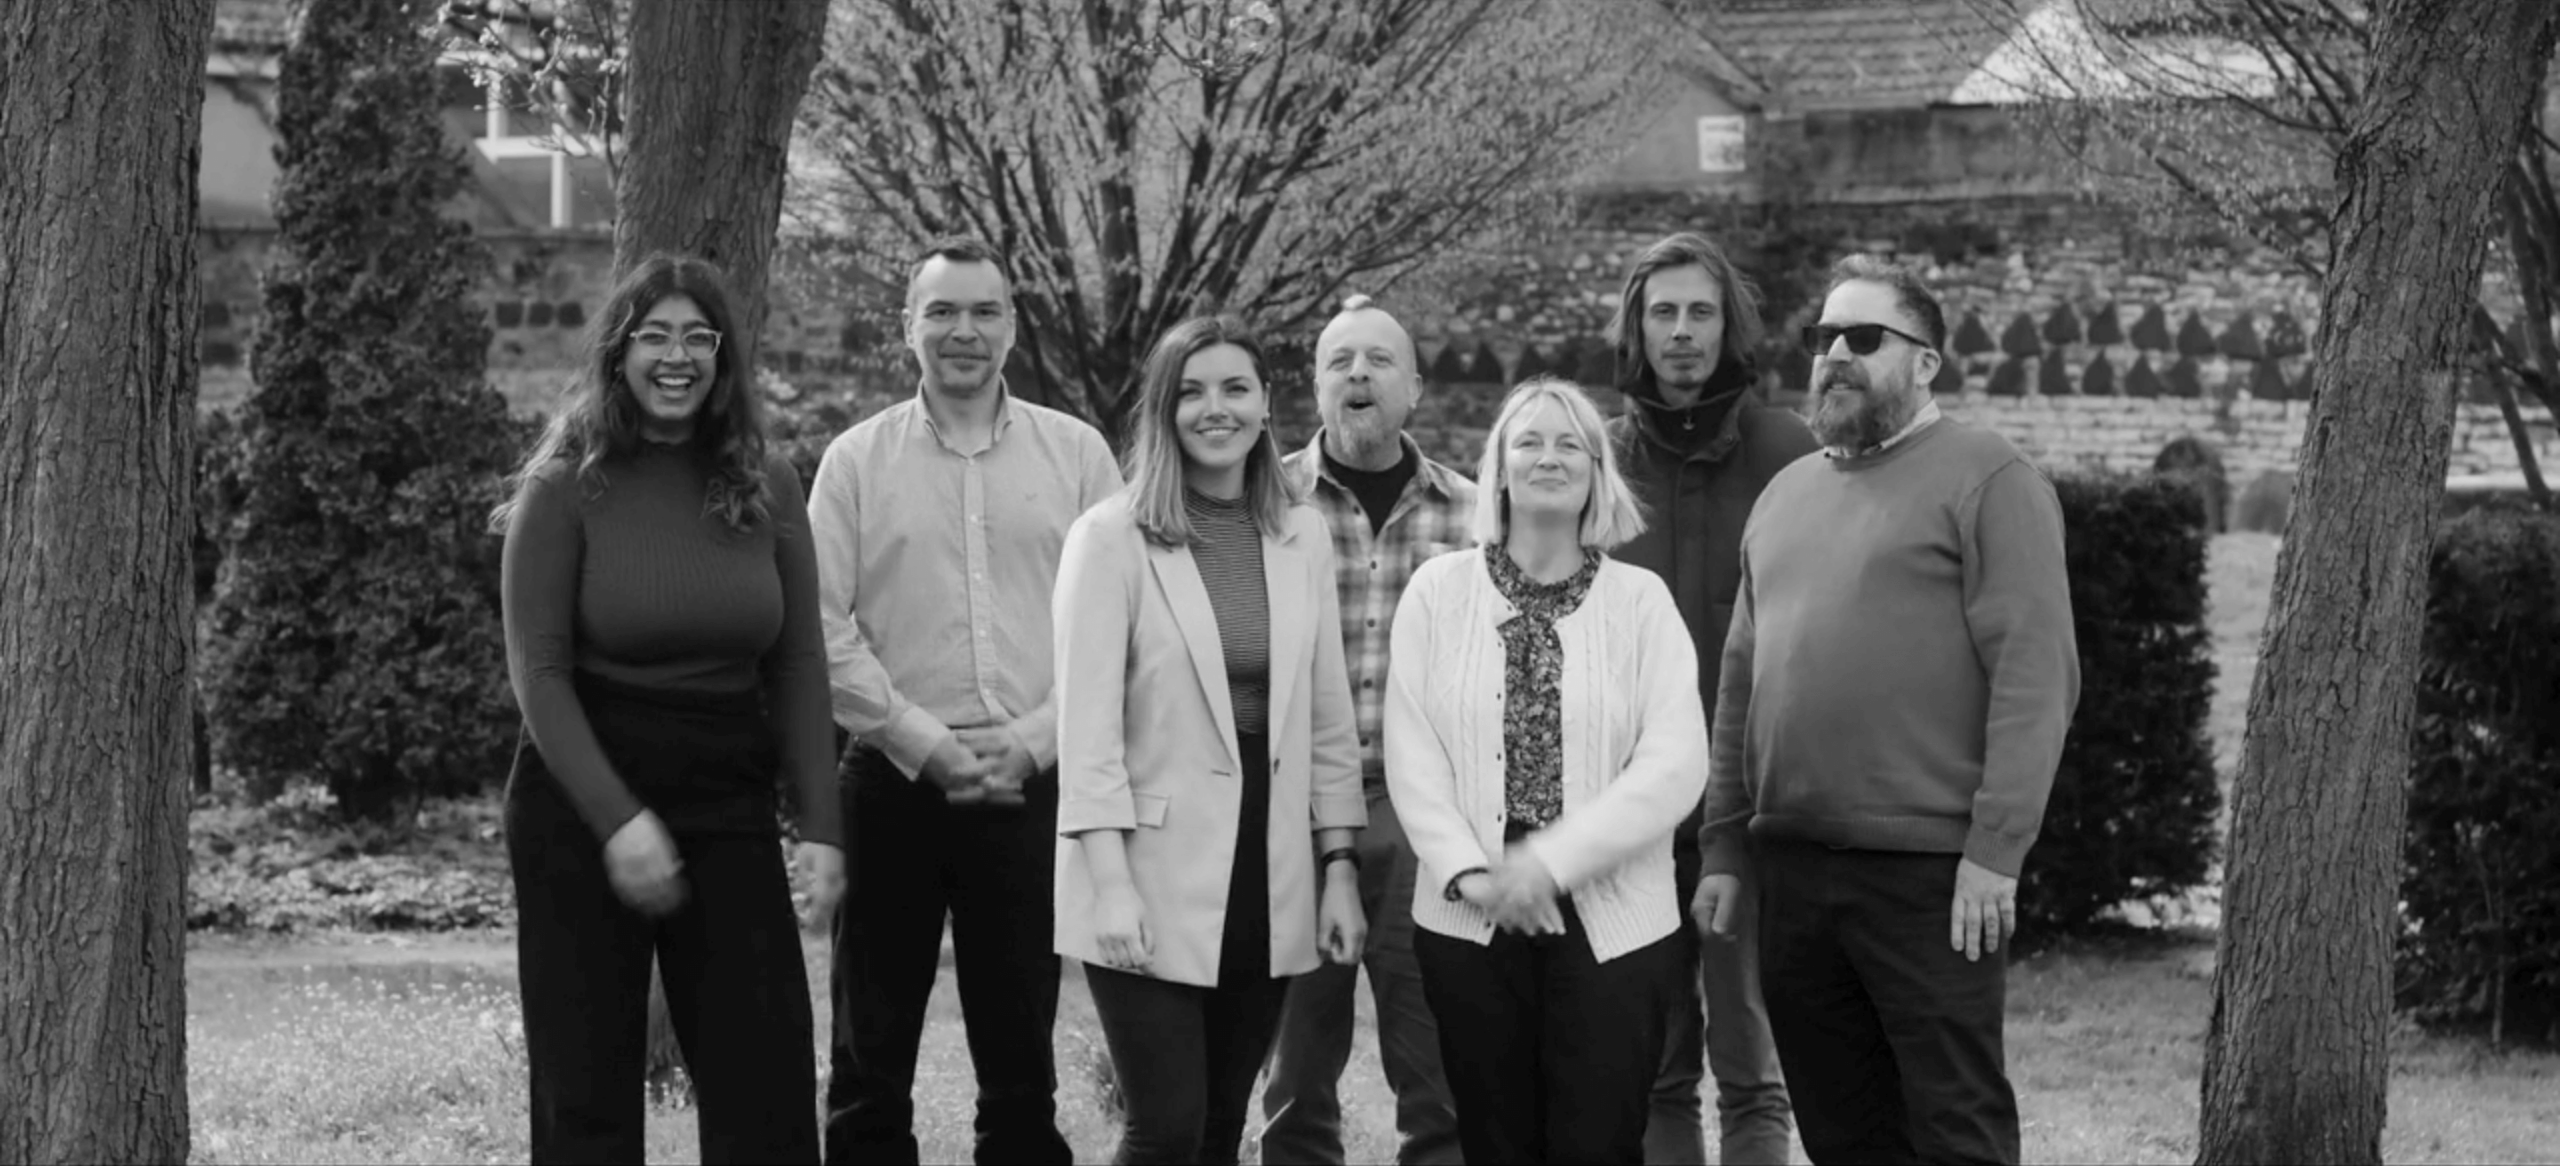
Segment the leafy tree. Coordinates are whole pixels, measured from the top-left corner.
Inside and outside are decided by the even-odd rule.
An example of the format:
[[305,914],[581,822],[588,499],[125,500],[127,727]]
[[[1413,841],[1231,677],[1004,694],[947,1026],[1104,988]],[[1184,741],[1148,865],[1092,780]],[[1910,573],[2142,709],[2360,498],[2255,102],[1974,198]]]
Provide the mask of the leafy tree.
[[1544,0],[1300,0],[1284,5],[1236,0],[843,0],[802,121],[808,172],[792,211],[873,296],[900,291],[908,248],[923,237],[960,231],[985,237],[1011,258],[1025,377],[1014,384],[1089,417],[1117,437],[1146,345],[1178,319],[1216,307],[1284,329],[1316,317],[1348,286],[1375,291],[1473,238],[1516,238],[1552,216],[1566,179],[1623,142],[1618,122],[1660,78],[1660,13],[1651,6]]
[[[2373,84],[2379,5],[2365,0],[2149,0],[2135,5],[2079,0],[2049,6],[2038,0],[1972,0],[1981,14],[2019,27],[2018,52],[1996,68],[2016,96],[2033,100],[2031,120],[2081,164],[2092,187],[2162,216],[2189,217],[2198,211],[2285,254],[2313,275],[2325,273],[2335,250],[2339,203],[2333,179]],[[2560,191],[2552,179],[2560,154],[2545,102],[2528,105],[2529,128],[2492,180],[2500,193],[2492,214],[2502,233],[2490,264],[2523,299],[2519,327],[2503,332],[2476,301],[2466,324],[2473,358],[2488,374],[2536,506],[2553,507],[2520,400],[2560,417],[2560,339],[2555,339],[2554,310],[2560,307]],[[2538,92],[2551,85],[2551,60],[2537,74]]]
[[237,500],[218,534],[225,555],[204,634],[204,687],[215,750],[269,793],[296,775],[319,774],[349,815],[386,818],[402,799],[440,788],[475,788],[504,770],[514,734],[497,600],[497,550],[482,528],[525,435],[482,376],[490,330],[470,298],[487,260],[465,224],[442,211],[463,190],[468,171],[441,126],[435,45],[425,34],[428,0],[310,0],[298,35],[279,63],[276,212],[280,244],[264,282],[264,315],[250,358],[258,388],[242,406]]
[[183,914],[186,855],[190,488],[199,323],[196,240],[203,76],[213,16],[211,0],[15,0],[0,7],[0,612],[0,1162],[181,1162],[189,1158]]

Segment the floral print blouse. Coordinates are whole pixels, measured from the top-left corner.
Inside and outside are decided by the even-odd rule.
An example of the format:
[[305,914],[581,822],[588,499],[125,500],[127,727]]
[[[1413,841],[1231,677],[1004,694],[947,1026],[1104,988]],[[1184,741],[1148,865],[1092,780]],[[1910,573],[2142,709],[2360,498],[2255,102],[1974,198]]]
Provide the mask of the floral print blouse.
[[1579,609],[1596,575],[1601,556],[1585,547],[1583,566],[1565,580],[1550,584],[1537,582],[1522,572],[1501,543],[1485,547],[1484,557],[1497,591],[1518,610],[1497,627],[1505,645],[1504,763],[1506,820],[1511,830],[1543,828],[1561,816],[1563,805],[1561,745],[1561,682],[1564,650],[1553,623]]

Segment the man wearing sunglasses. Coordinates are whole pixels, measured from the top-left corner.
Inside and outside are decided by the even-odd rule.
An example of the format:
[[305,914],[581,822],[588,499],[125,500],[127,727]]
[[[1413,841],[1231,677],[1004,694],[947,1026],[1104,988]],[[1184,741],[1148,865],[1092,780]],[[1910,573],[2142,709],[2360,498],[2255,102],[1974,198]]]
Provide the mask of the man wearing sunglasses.
[[[1612,556],[1657,572],[1671,589],[1700,660],[1714,662],[1724,642],[1740,577],[1738,551],[1745,520],[1767,482],[1817,445],[1801,419],[1755,400],[1755,356],[1764,332],[1755,291],[1717,246],[1701,235],[1682,233],[1663,238],[1638,256],[1626,277],[1615,321],[1616,383],[1627,406],[1609,425],[1624,475],[1647,510],[1648,528]],[[1643,1147],[1649,1166],[1703,1163],[1706,1157],[1700,1084],[1711,1069],[1716,1081],[1722,1163],[1784,1163],[1789,1155],[1790,1105],[1761,996],[1754,943],[1704,945],[1683,928],[1685,991],[1676,991]],[[1695,834],[1703,818],[1695,813],[1674,836],[1675,881],[1682,903],[1693,897],[1701,869]],[[1701,704],[1714,707],[1715,669],[1700,668]]]
[[2017,876],[2037,833],[2079,686],[2058,500],[2042,474],[1999,435],[1941,417],[1927,387],[1943,362],[1944,311],[1911,271],[1862,254],[1838,263],[1819,321],[1801,335],[1813,360],[1811,426],[1826,456],[1799,460],[1770,482],[1742,538],[1742,579],[1716,705],[1702,880],[1692,909],[1702,930],[1729,938],[1750,875],[1768,1011],[1807,1152],[1816,1161],[2018,1161],[2019,1120],[2003,1057],[2004,944],[2014,932]]

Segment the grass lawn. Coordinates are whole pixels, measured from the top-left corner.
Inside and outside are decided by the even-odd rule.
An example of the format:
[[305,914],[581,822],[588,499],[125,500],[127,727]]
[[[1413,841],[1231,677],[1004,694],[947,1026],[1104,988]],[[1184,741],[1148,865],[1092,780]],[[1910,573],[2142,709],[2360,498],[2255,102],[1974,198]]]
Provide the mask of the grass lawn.
[[[502,933],[421,936],[347,935],[281,941],[199,936],[189,954],[188,1052],[195,1162],[523,1162],[528,1152],[512,941]],[[2021,1097],[2025,1158],[2041,1162],[2192,1162],[2208,1003],[2209,931],[2149,932],[2038,953],[2012,968],[2008,1035],[2012,1075]],[[2386,1157],[2395,1162],[2518,1162],[2550,1159],[2560,1140],[2560,1054],[2493,1052],[2479,1041],[2397,1032]],[[2210,564],[2218,687],[2209,730],[2225,777],[2237,763],[2248,688],[2276,552],[2273,536],[2236,534],[2215,539]],[[974,1092],[953,983],[945,974],[935,996],[915,1093],[924,1160],[968,1161]],[[1072,970],[1062,988],[1058,1041],[1061,1127],[1083,1161],[1105,1160],[1115,1136],[1097,1097],[1104,1051],[1085,987]],[[1365,996],[1360,1040],[1342,1085],[1352,1160],[1393,1160],[1393,1106],[1377,1061]],[[691,1111],[659,1106],[649,1117],[650,1160],[688,1163],[698,1156]],[[820,1032],[826,1024],[825,948],[812,938],[805,949]]]
[[[511,945],[501,936],[395,946],[351,941],[272,945],[213,939],[190,954],[189,1051],[195,1162],[522,1162],[527,1150]],[[2008,1036],[2029,1162],[2192,1162],[2209,985],[2197,973],[2210,940],[2191,934],[2143,937],[2036,955],[2013,968]],[[2560,1140],[2560,1054],[2487,1052],[2479,1043],[2399,1033],[2385,1155],[2394,1162],[2520,1162],[2547,1159]],[[916,1090],[925,1160],[968,1161],[973,1090],[951,978],[945,975],[935,998]],[[1058,1046],[1061,1124],[1083,1162],[1104,1160],[1113,1133],[1096,1099],[1100,1038],[1083,985],[1071,971],[1063,988]],[[1353,1161],[1393,1160],[1392,1108],[1362,1010],[1363,1035],[1343,1084]],[[696,1161],[691,1111],[660,1107],[650,1112],[649,1151],[652,1162]],[[807,947],[813,981],[825,964],[821,946]],[[826,999],[812,992],[823,1025]]]

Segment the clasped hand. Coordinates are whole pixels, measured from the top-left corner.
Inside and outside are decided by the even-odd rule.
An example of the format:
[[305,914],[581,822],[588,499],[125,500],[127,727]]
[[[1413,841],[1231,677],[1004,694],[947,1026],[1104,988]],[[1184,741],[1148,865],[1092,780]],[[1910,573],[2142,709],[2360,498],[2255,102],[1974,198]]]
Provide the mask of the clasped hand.
[[919,775],[941,788],[948,802],[957,805],[980,804],[1017,806],[1024,803],[1023,785],[1038,771],[1038,762],[1007,725],[954,730],[928,757]]
[[1559,899],[1561,892],[1546,864],[1524,845],[1516,843],[1509,847],[1502,859],[1490,865],[1486,871],[1467,875],[1457,887],[1463,900],[1485,911],[1499,929],[1530,935],[1565,934]]

